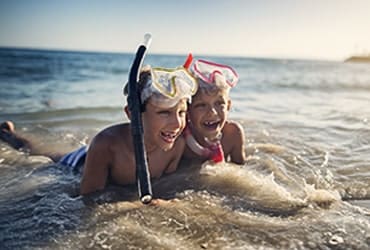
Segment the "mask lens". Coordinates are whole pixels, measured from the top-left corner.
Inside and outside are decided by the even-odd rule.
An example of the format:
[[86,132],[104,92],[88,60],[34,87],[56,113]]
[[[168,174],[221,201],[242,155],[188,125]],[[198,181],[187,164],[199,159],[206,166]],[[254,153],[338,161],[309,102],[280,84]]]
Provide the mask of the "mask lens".
[[238,76],[234,69],[226,65],[218,64],[211,62],[203,60],[196,60],[193,66],[193,70],[196,76],[200,78],[202,80],[207,83],[212,84],[215,82],[215,75],[218,74],[224,78],[226,83],[231,87],[235,86],[238,80]]
[[141,97],[142,102],[152,96],[151,100],[158,106],[171,107],[178,103],[182,98],[186,98],[190,100],[192,95],[194,95],[197,90],[198,86],[197,82],[185,68],[181,67],[175,69],[159,68],[151,68],[151,82],[143,89]]
[[152,68],[152,82],[154,87],[162,94],[167,97],[172,98],[178,95],[190,94],[191,95],[195,94],[197,88],[197,84],[195,79],[188,73],[186,69],[182,68],[171,69],[159,68]]

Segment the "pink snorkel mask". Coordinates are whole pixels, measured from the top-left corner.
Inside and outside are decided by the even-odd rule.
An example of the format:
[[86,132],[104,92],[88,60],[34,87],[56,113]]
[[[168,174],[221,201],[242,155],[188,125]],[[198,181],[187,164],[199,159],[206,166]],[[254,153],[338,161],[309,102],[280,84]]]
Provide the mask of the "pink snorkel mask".
[[215,84],[219,86],[222,85],[226,85],[230,87],[234,87],[237,84],[239,77],[235,70],[229,66],[211,62],[209,61],[199,59],[195,61],[192,67],[193,74],[204,82],[208,84]]
[[[192,73],[196,78],[200,79],[199,84],[200,89],[202,85],[207,88],[219,87],[223,88],[224,87],[229,88],[235,86],[238,80],[238,75],[231,67],[224,65],[214,63],[203,60],[196,60],[192,67]],[[184,136],[187,144],[190,149],[199,156],[206,157],[215,163],[224,162],[225,160],[223,149],[220,141],[221,135],[217,140],[213,142],[205,138],[208,146],[203,146],[199,144],[192,134],[191,128],[189,122],[184,131]],[[188,69],[190,65],[193,58],[191,53],[189,54],[186,61],[183,66]]]

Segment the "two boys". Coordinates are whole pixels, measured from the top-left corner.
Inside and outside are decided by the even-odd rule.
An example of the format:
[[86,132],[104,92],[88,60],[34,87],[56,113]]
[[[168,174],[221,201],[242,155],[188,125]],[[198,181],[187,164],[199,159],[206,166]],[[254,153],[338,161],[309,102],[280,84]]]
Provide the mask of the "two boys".
[[[229,89],[235,85],[238,77],[235,71],[230,67],[201,60],[197,60],[193,65],[191,76],[185,68],[170,69],[156,68],[147,68],[142,70],[139,81],[141,92],[141,100],[145,110],[142,114],[145,142],[149,168],[151,177],[158,178],[163,174],[175,171],[182,156],[203,160],[207,160],[212,152],[212,145],[219,145],[219,149],[222,147],[225,156],[232,162],[242,165],[245,161],[244,138],[243,130],[239,124],[227,120],[227,114],[230,108]],[[130,123],[121,123],[107,128],[98,133],[93,139],[88,148],[81,181],[80,194],[87,194],[104,189],[109,175],[115,184],[125,185],[135,183],[135,162]],[[32,154],[32,144],[24,138],[20,138],[15,132],[12,122],[6,122],[1,125],[0,138],[16,148],[28,148]],[[209,153],[201,155],[194,154],[194,147],[181,135],[187,123],[187,111],[188,113],[188,124],[191,136],[198,142],[198,147]],[[125,109],[126,114],[130,119],[130,114],[126,106]],[[55,156],[53,160],[58,161],[61,157]],[[188,102],[191,103],[188,111]]]

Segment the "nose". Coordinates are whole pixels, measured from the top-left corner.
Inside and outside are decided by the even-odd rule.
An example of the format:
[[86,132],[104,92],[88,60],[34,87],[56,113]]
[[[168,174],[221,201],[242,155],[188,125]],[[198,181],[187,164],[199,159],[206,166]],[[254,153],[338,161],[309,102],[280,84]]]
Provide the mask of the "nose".
[[207,113],[209,114],[207,115],[215,116],[213,115],[217,115],[217,111],[216,111],[215,107],[210,107]]
[[181,128],[181,126],[184,126],[185,122],[185,117],[182,117],[182,116],[178,114],[175,114],[171,116],[171,118],[170,125],[171,123],[171,128],[175,128],[176,129]]

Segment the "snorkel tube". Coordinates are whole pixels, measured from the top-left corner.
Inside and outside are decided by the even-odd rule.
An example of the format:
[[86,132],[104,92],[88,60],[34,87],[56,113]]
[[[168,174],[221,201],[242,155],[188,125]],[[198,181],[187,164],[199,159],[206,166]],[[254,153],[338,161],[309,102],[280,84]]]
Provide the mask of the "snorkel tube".
[[150,179],[150,174],[148,168],[145,146],[144,147],[143,129],[141,113],[142,113],[141,107],[140,92],[138,85],[140,71],[145,55],[146,51],[149,46],[151,42],[151,34],[145,34],[143,44],[141,44],[137,50],[134,60],[129,73],[128,92],[128,96],[127,101],[129,110],[131,114],[131,130],[132,136],[135,155],[136,167],[136,176],[138,188],[139,196],[142,203],[147,204],[151,202],[152,198],[152,189]]
[[193,58],[192,54],[190,53],[189,53],[187,58],[184,64],[183,65],[184,68],[188,70],[189,70],[189,68],[192,62]]

